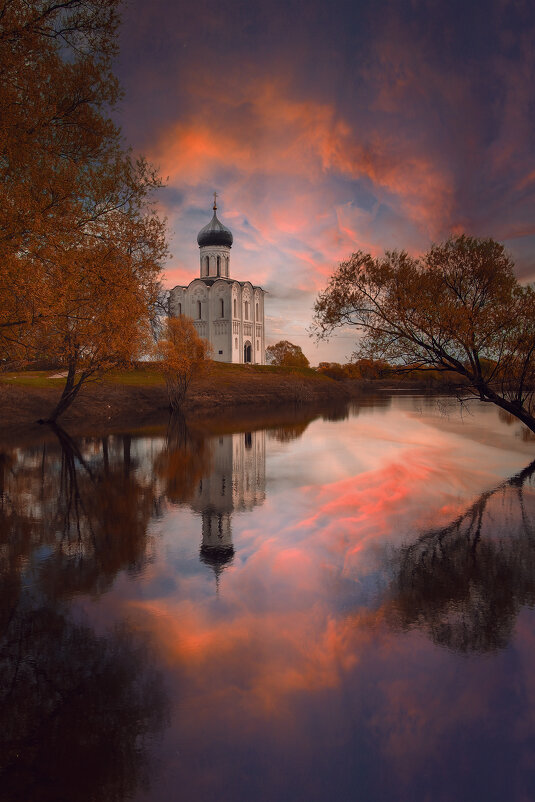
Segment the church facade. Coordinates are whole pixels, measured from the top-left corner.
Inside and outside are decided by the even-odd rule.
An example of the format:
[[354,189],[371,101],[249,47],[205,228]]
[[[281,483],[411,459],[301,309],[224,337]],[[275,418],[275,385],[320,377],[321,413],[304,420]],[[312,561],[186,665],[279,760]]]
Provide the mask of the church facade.
[[169,293],[169,313],[174,316],[186,315],[192,319],[199,335],[209,341],[213,349],[212,358],[219,362],[265,364],[264,290],[248,281],[239,281],[230,277],[230,253],[233,242],[233,234],[217,219],[217,197],[214,192],[213,217],[209,223],[201,229],[197,237],[200,253],[200,276],[191,281],[188,286],[176,286]]

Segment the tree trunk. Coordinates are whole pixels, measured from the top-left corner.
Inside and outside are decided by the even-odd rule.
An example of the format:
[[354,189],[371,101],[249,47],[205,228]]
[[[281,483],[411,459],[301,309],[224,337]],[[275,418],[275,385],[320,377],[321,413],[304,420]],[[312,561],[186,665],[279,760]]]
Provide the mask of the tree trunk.
[[42,423],[53,424],[57,421],[58,417],[64,413],[71,405],[74,401],[83,383],[89,375],[82,372],[77,382],[75,379],[76,375],[76,359],[69,360],[68,372],[65,385],[63,389],[62,394],[55,408],[49,417],[45,420],[41,419],[37,422]]
[[520,404],[516,402],[512,402],[494,392],[485,382],[474,383],[475,389],[480,393],[481,397],[508,412],[519,420],[533,432],[535,433],[535,417],[531,414]]

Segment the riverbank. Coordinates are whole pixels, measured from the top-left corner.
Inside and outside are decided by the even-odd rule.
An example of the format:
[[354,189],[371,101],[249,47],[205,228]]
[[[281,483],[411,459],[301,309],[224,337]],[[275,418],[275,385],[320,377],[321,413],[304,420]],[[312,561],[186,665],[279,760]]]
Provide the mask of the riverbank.
[[[352,392],[341,383],[317,374],[313,371],[259,366],[213,363],[204,374],[193,382],[183,412],[190,417],[206,418],[210,416],[254,409],[256,411],[306,405],[318,406],[335,402],[343,403],[352,397]],[[82,433],[105,427],[111,429],[149,426],[166,420],[168,413],[167,395],[164,381],[154,368],[141,366],[132,371],[115,372],[84,386],[74,404],[58,421],[64,428]],[[37,420],[49,416],[61,394],[64,378],[55,371],[27,371],[0,375],[0,436],[2,440],[37,425]]]

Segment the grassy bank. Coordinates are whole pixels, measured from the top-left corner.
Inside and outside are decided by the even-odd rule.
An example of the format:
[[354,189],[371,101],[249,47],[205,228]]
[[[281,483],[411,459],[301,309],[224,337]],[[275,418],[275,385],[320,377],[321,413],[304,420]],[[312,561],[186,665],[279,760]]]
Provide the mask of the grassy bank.
[[[292,369],[269,366],[233,365],[222,363],[211,363],[204,374],[193,382],[184,411],[188,415],[206,417],[218,411],[260,409],[308,404],[314,405],[346,400],[351,393],[343,385],[310,369]],[[115,371],[98,380],[87,383],[73,405],[59,421],[64,426],[77,429],[107,426],[144,426],[167,416],[167,398],[164,380],[156,368],[149,364],[127,371]],[[58,370],[22,371],[0,374],[0,430],[4,433],[29,426],[50,413],[62,391],[64,378]]]

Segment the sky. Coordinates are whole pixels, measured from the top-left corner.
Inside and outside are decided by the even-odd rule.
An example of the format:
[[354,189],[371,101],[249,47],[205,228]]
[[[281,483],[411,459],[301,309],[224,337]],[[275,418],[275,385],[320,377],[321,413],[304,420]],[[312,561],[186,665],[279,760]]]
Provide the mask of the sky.
[[166,183],[157,200],[169,223],[171,256],[166,267],[165,286],[188,283],[199,274],[199,257],[196,234],[211,219],[214,190],[218,192],[218,216],[234,233],[230,264],[232,278],[249,281],[266,289],[266,344],[285,338],[301,346],[313,365],[321,360],[348,361],[354,348],[355,334],[347,330],[318,347],[309,335],[315,299],[340,261],[360,249],[378,256],[386,249],[404,249],[415,255],[451,234],[462,233],[504,241],[522,281],[535,280],[535,3],[531,0],[332,0],[181,0],[130,0],[124,12],[117,72],[125,91],[119,117],[127,142],[158,166]]

